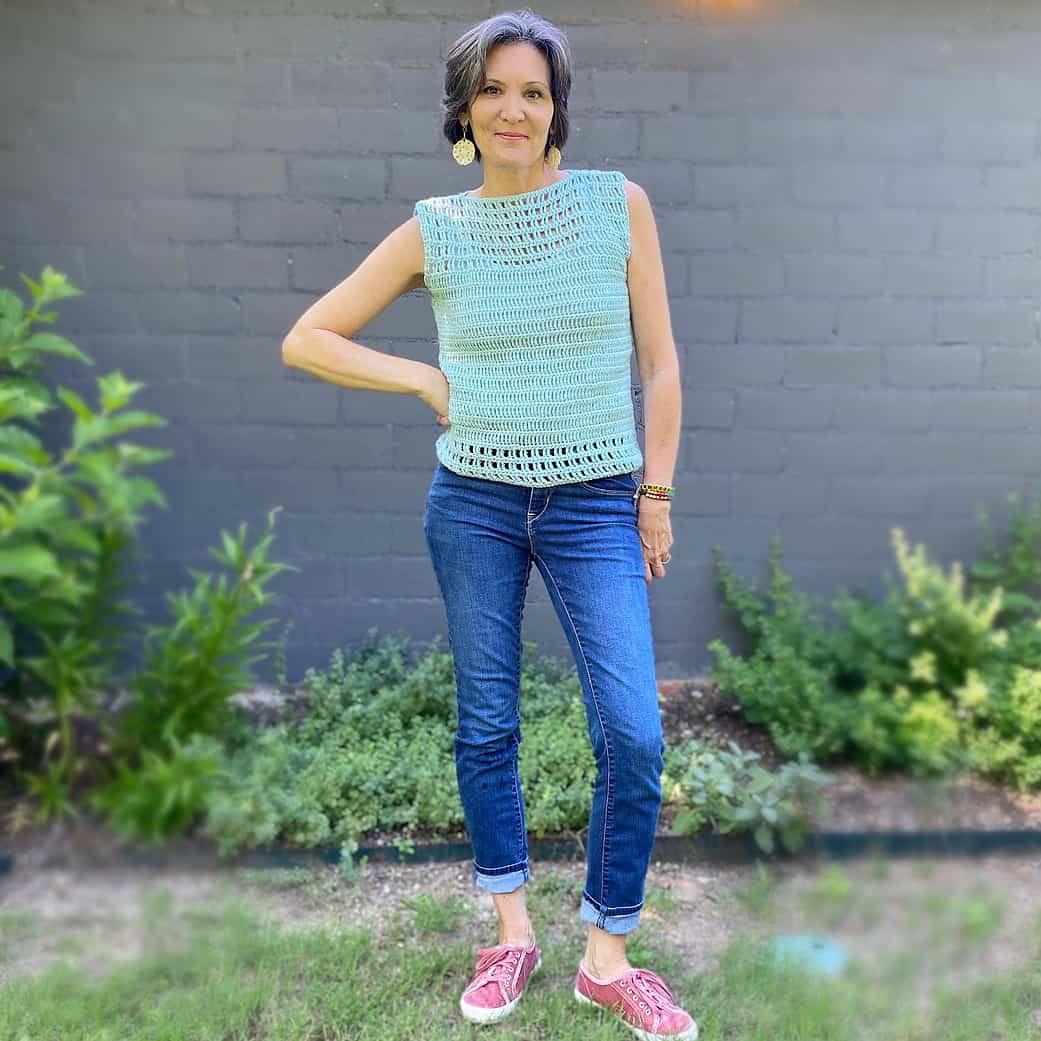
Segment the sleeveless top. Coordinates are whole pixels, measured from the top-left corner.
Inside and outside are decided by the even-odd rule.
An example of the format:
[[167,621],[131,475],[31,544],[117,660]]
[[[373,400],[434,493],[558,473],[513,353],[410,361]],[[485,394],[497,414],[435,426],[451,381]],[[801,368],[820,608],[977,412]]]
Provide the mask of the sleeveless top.
[[459,193],[420,200],[415,205],[425,250],[424,274],[439,334],[439,364],[449,384],[449,427],[436,439],[435,452],[442,465],[460,474],[527,486],[550,486],[631,472],[644,464],[635,429],[630,367],[633,345],[627,279],[631,232],[622,172],[577,169],[551,185],[514,195],[482,198]]

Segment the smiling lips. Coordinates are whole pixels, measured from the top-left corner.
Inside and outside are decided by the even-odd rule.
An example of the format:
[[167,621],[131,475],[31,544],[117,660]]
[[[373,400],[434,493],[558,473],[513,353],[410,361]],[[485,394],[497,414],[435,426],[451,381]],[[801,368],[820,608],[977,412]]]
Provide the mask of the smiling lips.
[[497,132],[497,135],[509,140],[518,140],[525,139],[525,135],[517,134],[513,134],[502,132]]

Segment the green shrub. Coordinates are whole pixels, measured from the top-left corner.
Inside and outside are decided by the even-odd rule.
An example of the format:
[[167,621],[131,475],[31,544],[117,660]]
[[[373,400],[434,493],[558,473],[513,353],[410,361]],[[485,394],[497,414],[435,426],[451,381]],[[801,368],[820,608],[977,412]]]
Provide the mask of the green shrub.
[[747,721],[765,727],[779,751],[792,758],[805,751],[812,759],[823,762],[842,753],[846,746],[854,709],[852,702],[835,697],[833,636],[810,598],[793,590],[790,577],[781,568],[780,540],[772,538],[768,560],[769,582],[762,597],[727,564],[717,546],[713,548],[718,585],[725,603],[739,619],[750,646],[747,657],[736,656],[720,638],[707,645],[717,655],[712,677],[722,690],[740,700]]
[[[723,598],[739,620],[751,646],[746,657],[735,655],[720,639],[709,645],[718,656],[713,676],[723,691],[739,699],[749,722],[764,726],[781,752],[793,757],[804,751],[818,761],[848,758],[871,773],[892,768],[922,775],[940,775],[973,769],[1027,788],[1041,785],[1041,698],[1041,623],[1031,611],[1039,570],[1031,555],[1041,547],[1041,509],[1014,512],[1006,549],[991,544],[985,566],[973,567],[971,583],[959,561],[945,569],[931,560],[924,545],[910,546],[901,528],[891,530],[899,581],[886,574],[887,595],[876,602],[863,593],[844,593],[832,600],[833,616],[827,623],[809,598],[795,593],[779,564],[779,541],[771,541],[769,586],[763,597],[736,576],[716,552]],[[997,580],[1013,583],[1011,592]]]
[[275,600],[263,587],[273,577],[290,566],[267,560],[277,507],[268,514],[267,530],[252,548],[246,547],[246,525],[241,525],[236,539],[222,531],[222,551],[211,547],[211,554],[232,573],[217,575],[189,570],[195,582],[193,589],[166,596],[175,620],[170,625],[153,627],[145,635],[144,668],[131,679],[130,701],[107,726],[107,742],[111,750],[110,777],[90,792],[91,805],[105,813],[110,826],[125,836],[154,841],[182,831],[205,809],[208,789],[222,768],[209,737],[233,731],[235,717],[230,697],[248,687],[254,678],[248,666],[266,657],[264,650],[276,641],[256,642],[274,619],[251,620],[254,614]]
[[[115,372],[97,379],[99,404],[94,409],[73,390],[58,386],[54,397],[38,378],[49,355],[93,365],[77,347],[54,333],[33,331],[36,324],[54,322],[51,302],[83,294],[48,266],[38,283],[22,275],[34,301],[28,308],[12,290],[0,290],[0,582],[0,752],[20,784],[36,799],[38,820],[78,813],[71,796],[75,783],[121,834],[155,840],[185,828],[201,809],[209,781],[219,770],[218,746],[206,735],[234,734],[237,723],[227,700],[253,679],[247,666],[263,657],[257,639],[270,620],[254,623],[249,616],[272,601],[263,584],[286,566],[266,560],[275,510],[269,517],[268,532],[251,551],[246,549],[244,526],[237,540],[222,531],[223,552],[211,551],[232,573],[231,579],[193,572],[194,589],[167,597],[175,622],[140,633],[128,621],[141,612],[122,596],[125,569],[145,505],[166,503],[156,484],[131,472],[172,455],[122,440],[128,430],[165,424],[161,417],[127,408],[140,386]],[[145,667],[131,679],[129,706],[113,715],[103,697],[114,685],[116,664],[130,637],[145,644]],[[70,410],[72,422],[67,446],[58,456],[45,448],[38,431],[42,417],[55,409],[55,396]],[[87,755],[78,748],[77,727],[99,739]],[[39,761],[36,769],[19,765]]]
[[833,779],[802,756],[798,761],[784,764],[778,772],[772,773],[759,765],[760,754],[740,748],[735,741],[728,741],[729,750],[719,749],[696,738],[666,750],[666,763],[662,778],[663,798],[681,809],[673,820],[672,833],[680,835],[693,834],[706,825],[724,834],[750,829],[759,848],[768,853],[774,850],[776,836],[787,850],[794,852],[800,845],[815,812],[826,808],[819,789]]
[[1001,587],[1003,594],[999,623],[1004,624],[1024,620],[1032,620],[1041,616],[1041,492],[1037,492],[1030,505],[1024,505],[1020,496],[1014,492],[1006,499],[1012,506],[1004,543],[1000,544],[993,531],[989,516],[984,512],[980,515],[984,532],[984,556],[970,568],[971,580],[977,588],[987,590]]
[[[333,652],[327,671],[307,670],[308,710],[300,719],[265,728],[230,754],[226,778],[212,790],[205,828],[223,854],[274,840],[293,845],[337,844],[350,851],[365,834],[385,829],[405,829],[406,836],[420,829],[462,833],[465,826],[454,767],[454,734],[458,725],[453,659],[437,637],[422,655],[412,654],[408,637],[378,635],[372,630],[350,657],[340,648]],[[586,826],[596,770],[577,673],[552,658],[534,660],[532,644],[526,644],[521,673],[522,739],[519,758],[528,829],[538,834]]]
[[115,777],[105,786],[92,793],[93,804],[107,814],[107,826],[125,838],[158,845],[170,836],[184,832],[205,811],[210,784],[220,775],[223,761],[223,750],[217,737],[196,733],[183,743],[171,735],[164,751],[144,748],[133,767],[118,759],[114,765]]
[[52,332],[34,331],[35,326],[56,320],[49,304],[82,293],[48,265],[38,283],[22,274],[33,300],[29,307],[10,289],[0,289],[0,520],[0,664],[3,705],[0,709],[0,750],[10,762],[42,760],[42,771],[20,770],[22,778],[35,783],[44,817],[61,812],[73,777],[86,765],[78,759],[72,720],[75,713],[94,714],[100,689],[119,654],[125,618],[136,613],[132,605],[118,598],[133,534],[147,504],[166,505],[157,485],[131,471],[169,457],[170,453],[121,440],[129,430],[165,424],[159,416],[127,408],[140,386],[114,372],[96,379],[99,402],[95,409],[72,390],[58,386],[56,396],[72,414],[70,442],[57,457],[45,447],[38,433],[42,417],[56,409],[54,398],[38,377],[52,355],[92,365],[92,361],[68,340]]

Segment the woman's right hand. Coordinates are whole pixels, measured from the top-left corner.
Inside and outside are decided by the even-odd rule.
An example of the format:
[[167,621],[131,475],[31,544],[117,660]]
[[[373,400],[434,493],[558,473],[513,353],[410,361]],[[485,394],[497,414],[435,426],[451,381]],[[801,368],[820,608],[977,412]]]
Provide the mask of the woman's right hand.
[[427,385],[423,387],[419,394],[420,398],[432,408],[437,415],[437,424],[448,427],[450,423],[448,417],[450,388],[447,379],[440,368],[431,367],[430,378]]

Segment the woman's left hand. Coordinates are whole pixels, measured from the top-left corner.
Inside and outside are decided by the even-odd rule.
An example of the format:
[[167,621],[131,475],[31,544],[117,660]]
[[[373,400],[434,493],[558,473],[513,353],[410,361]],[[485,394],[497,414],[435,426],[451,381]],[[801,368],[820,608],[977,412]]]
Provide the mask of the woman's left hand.
[[671,501],[654,499],[641,495],[638,500],[638,528],[644,560],[646,583],[650,584],[653,579],[665,577],[665,565],[668,561],[673,540],[670,521]]

